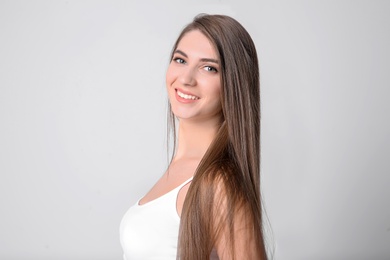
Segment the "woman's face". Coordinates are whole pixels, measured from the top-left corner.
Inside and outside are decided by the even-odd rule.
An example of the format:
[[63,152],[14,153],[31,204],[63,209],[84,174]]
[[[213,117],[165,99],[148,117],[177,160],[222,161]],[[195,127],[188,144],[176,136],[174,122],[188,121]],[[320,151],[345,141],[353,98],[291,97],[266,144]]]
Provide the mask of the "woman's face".
[[188,119],[200,121],[211,120],[219,120],[221,113],[221,102],[220,98],[221,86],[220,63],[216,52],[206,36],[198,30],[194,30],[187,33],[183,36],[173,54],[173,57],[168,68],[166,75],[166,83],[168,95],[173,113],[181,120],[186,120]]

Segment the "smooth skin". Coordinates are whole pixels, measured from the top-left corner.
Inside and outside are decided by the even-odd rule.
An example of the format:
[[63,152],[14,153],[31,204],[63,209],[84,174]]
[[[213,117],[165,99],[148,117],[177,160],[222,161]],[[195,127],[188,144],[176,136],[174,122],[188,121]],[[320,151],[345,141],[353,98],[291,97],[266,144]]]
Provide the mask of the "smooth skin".
[[[140,200],[140,204],[144,204],[161,196],[178,186],[194,175],[196,168],[216,134],[221,121],[221,102],[220,98],[221,86],[221,79],[219,71],[219,65],[218,56],[208,39],[198,30],[188,32],[179,43],[168,68],[166,75],[166,86],[173,113],[179,120],[177,149],[174,158],[167,171],[145,196]],[[190,183],[180,190],[177,201],[177,212],[180,217],[184,200],[190,184]],[[188,96],[187,99],[178,97],[178,91]]]

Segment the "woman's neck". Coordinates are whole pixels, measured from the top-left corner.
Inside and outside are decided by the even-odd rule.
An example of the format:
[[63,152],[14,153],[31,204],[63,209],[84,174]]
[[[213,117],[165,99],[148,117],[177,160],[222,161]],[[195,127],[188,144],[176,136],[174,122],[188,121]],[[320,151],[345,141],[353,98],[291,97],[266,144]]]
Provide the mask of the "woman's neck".
[[178,134],[177,151],[176,149],[175,159],[189,158],[201,160],[203,156],[209,147],[215,136],[218,130],[220,125],[220,121],[218,120],[209,121],[200,123],[201,122],[194,122],[187,120],[180,120],[179,125]]

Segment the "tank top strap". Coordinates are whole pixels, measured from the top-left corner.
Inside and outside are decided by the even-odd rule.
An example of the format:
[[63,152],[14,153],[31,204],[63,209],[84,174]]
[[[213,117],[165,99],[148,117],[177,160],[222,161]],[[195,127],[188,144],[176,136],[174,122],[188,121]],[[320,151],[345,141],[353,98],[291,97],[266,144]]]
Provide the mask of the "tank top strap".
[[180,190],[182,188],[190,182],[192,181],[193,177],[194,176],[191,177],[174,189]]

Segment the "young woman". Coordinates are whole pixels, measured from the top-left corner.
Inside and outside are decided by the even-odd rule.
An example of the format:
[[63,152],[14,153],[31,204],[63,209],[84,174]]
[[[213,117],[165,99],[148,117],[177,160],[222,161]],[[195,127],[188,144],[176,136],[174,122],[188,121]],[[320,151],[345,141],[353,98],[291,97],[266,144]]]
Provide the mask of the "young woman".
[[125,259],[178,259],[185,260],[200,259],[267,259],[263,238],[260,191],[260,104],[259,71],[256,49],[247,31],[233,18],[221,15],[199,15],[182,32],[174,45],[169,66],[166,75],[166,84],[169,100],[175,147],[174,155],[166,172],[150,191],[125,214],[121,224],[121,241]]

